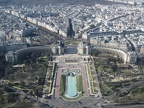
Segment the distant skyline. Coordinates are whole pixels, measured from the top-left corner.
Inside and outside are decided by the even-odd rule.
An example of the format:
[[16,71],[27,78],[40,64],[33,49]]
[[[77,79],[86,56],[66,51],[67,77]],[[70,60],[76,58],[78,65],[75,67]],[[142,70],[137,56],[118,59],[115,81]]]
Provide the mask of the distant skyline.
[[118,2],[114,2],[105,0],[0,0],[0,5],[42,5],[55,4],[64,3],[73,4],[78,5],[76,4],[85,5],[92,5],[97,4],[95,3],[107,5],[115,4]]

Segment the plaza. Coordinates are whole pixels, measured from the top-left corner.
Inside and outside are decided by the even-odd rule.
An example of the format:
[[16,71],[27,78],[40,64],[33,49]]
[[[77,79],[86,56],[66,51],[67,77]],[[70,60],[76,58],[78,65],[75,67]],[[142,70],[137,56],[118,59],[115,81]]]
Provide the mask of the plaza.
[[[94,85],[91,85],[89,79],[91,75],[92,74],[89,74],[87,67],[89,64],[90,60],[90,56],[82,56],[75,54],[71,55],[66,55],[56,56],[52,57],[54,58],[53,62],[56,63],[57,63],[57,67],[58,67],[56,72],[56,76],[54,90],[54,94],[53,94],[55,98],[57,98],[61,97],[69,100],[68,98],[72,99],[73,100],[78,99],[84,97],[89,97],[90,95],[97,96],[98,96],[98,92],[94,94],[92,93],[92,89]],[[94,88],[98,88],[98,84],[97,86]]]

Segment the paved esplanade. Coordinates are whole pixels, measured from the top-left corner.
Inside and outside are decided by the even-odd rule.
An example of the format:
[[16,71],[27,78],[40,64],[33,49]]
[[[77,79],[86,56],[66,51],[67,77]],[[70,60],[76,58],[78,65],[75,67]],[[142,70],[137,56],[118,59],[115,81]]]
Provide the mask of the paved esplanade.
[[59,97],[60,91],[60,85],[61,73],[62,69],[58,67],[57,76],[55,89],[55,97]]
[[[82,58],[87,58],[90,56],[84,56],[84,57],[77,55],[64,55],[62,56],[58,56],[56,57],[56,61],[54,62],[58,62],[58,69],[56,81],[55,93],[55,97],[58,98],[60,93],[60,82],[62,71],[62,69],[68,69],[70,70],[79,69],[81,73],[82,77],[82,82],[83,86],[84,96],[87,96],[85,97],[89,96],[88,85],[86,71],[85,66],[85,62],[88,62],[83,60],[85,59]],[[75,63],[65,63],[65,60],[77,60],[77,62]]]

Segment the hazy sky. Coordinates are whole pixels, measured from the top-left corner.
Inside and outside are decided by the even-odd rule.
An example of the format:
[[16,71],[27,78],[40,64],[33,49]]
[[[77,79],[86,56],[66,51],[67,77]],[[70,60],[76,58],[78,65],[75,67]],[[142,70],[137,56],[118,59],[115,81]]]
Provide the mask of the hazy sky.
[[105,0],[0,0],[0,5],[5,5],[3,4],[9,5],[7,4],[22,5],[41,5],[39,4],[43,5],[52,4],[62,3],[77,4],[89,5],[93,5],[97,3],[104,4],[115,4],[113,2],[109,2]]

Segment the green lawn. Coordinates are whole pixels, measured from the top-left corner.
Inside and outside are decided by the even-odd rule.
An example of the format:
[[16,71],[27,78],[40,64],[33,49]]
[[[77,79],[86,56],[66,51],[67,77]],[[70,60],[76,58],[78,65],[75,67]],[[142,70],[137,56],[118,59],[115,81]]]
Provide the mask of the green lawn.
[[95,86],[94,88],[94,93],[97,93],[98,92]]
[[49,80],[51,78],[52,74],[52,70],[49,70],[48,79]]
[[121,74],[123,77],[127,76],[131,76],[132,74],[130,70],[126,69],[127,70],[122,70]]
[[103,72],[103,67],[102,66],[98,66],[100,67],[98,68],[100,72]]
[[78,92],[81,92],[83,90],[82,83],[82,76],[80,75],[76,77],[77,81],[77,88]]
[[107,91],[108,90],[106,85],[104,83],[100,83],[101,90],[104,95]]
[[62,75],[61,77],[60,84],[60,92],[64,92],[65,90],[65,88],[66,76]]
[[107,71],[111,70],[111,68],[108,64],[107,66],[100,65],[98,68],[99,73],[100,72],[104,72],[102,71],[109,72]]
[[65,46],[66,45],[71,44],[77,45],[79,42],[71,40],[66,40],[68,41],[64,41]]

